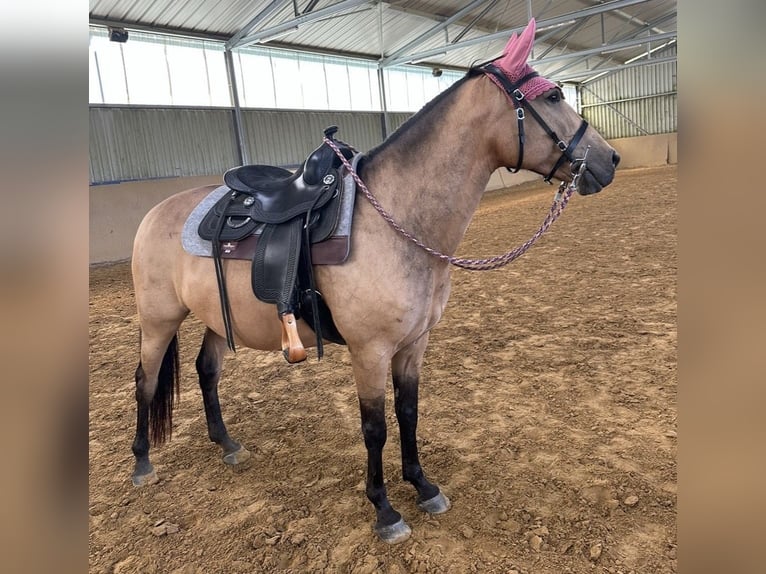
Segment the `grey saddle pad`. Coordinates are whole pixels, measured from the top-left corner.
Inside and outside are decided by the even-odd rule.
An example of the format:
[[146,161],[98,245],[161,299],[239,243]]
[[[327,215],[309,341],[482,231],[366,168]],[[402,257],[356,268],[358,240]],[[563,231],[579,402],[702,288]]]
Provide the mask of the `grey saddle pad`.
[[[335,264],[344,262],[348,255],[356,190],[356,182],[350,174],[343,168],[344,183],[338,224],[332,236],[326,241],[312,246],[312,258],[315,264]],[[193,210],[184,225],[182,232],[182,245],[185,251],[192,255],[204,257],[212,257],[212,242],[200,237],[197,230],[206,213],[231,189],[226,186],[220,186],[209,193]],[[223,258],[251,259],[261,229],[257,229],[253,237],[229,247],[223,245]],[[354,170],[364,154],[358,154],[350,161]]]

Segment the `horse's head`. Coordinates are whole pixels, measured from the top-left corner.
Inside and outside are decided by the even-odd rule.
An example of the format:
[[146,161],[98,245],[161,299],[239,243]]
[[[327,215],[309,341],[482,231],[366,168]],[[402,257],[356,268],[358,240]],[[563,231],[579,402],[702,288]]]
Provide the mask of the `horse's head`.
[[620,158],[616,151],[570,106],[565,103],[562,91],[558,85],[538,75],[527,62],[534,40],[536,24],[533,18],[520,36],[512,35],[501,57],[479,69],[504,91],[513,106],[507,106],[510,120],[517,129],[503,131],[502,162],[509,167],[525,168],[543,175],[547,181],[554,177],[567,182],[573,180],[573,172],[579,169],[582,159],[586,157],[586,168],[579,181],[578,192],[583,195],[595,193],[611,183]]

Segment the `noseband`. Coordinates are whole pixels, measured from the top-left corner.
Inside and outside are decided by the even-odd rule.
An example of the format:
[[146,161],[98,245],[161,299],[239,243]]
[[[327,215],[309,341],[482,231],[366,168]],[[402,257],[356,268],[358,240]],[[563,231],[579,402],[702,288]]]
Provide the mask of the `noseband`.
[[580,126],[568,144],[559,137],[532,106],[520,89],[522,85],[534,77],[538,76],[538,72],[531,72],[514,83],[509,80],[502,70],[492,64],[487,64],[481,69],[485,74],[490,75],[495,82],[503,88],[514,106],[517,118],[519,142],[519,154],[515,169],[507,168],[511,173],[516,173],[521,169],[524,155],[525,132],[524,128],[525,110],[529,112],[551,138],[562,154],[544,180],[548,183],[566,159],[572,164],[576,161],[572,153],[579,143],[588,126],[588,122],[583,119]]

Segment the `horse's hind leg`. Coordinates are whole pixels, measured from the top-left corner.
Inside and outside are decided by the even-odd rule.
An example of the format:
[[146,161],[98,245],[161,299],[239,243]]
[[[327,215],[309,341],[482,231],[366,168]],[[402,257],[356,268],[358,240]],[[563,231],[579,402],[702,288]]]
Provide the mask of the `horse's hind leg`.
[[218,387],[223,359],[226,347],[226,340],[208,328],[205,332],[201,349],[196,360],[196,367],[199,377],[199,382],[202,394],[208,429],[209,438],[223,449],[223,459],[227,464],[236,465],[248,459],[250,455],[249,451],[231,439],[223,422],[218,394]]
[[180,321],[155,328],[141,329],[141,359],[135,374],[136,386],[137,418],[136,432],[132,447],[135,458],[135,465],[131,480],[136,487],[156,483],[158,478],[149,459],[150,435],[155,445],[160,445],[170,438],[172,427],[172,413],[174,397],[178,395],[178,352],[176,331],[180,323]]
[[395,399],[395,410],[400,429],[403,478],[414,486],[418,493],[418,508],[431,514],[439,514],[447,511],[450,507],[450,502],[437,486],[427,480],[419,461],[416,437],[418,417],[418,392],[420,372],[428,339],[428,333],[412,344],[400,350],[392,359],[392,370]]

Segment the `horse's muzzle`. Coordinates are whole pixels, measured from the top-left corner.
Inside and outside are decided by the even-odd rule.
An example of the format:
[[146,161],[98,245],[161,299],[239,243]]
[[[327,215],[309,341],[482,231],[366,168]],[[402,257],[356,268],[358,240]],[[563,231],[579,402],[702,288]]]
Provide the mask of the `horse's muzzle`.
[[[585,171],[582,176],[578,190],[579,195],[589,195],[597,193],[607,186],[613,181],[616,168],[620,161],[620,156],[616,151],[612,150],[611,158],[611,165],[605,168],[597,164],[593,164],[589,161]],[[577,159],[573,165],[573,169],[579,167]]]

